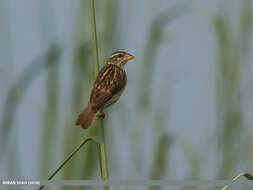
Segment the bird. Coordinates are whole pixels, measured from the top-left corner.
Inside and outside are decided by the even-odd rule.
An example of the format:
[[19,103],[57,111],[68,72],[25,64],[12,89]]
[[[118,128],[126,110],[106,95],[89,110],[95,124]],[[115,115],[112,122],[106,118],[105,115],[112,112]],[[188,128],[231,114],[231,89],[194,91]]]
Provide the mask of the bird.
[[125,88],[127,83],[127,77],[126,73],[124,69],[125,64],[130,60],[134,59],[134,56],[130,54],[123,51],[116,51],[110,56],[106,63],[99,72],[96,78],[91,91],[89,100],[86,106],[83,110],[79,115],[75,123],[78,127],[80,125],[84,129],[88,129],[91,124],[96,114],[96,119],[102,118],[102,119],[106,117],[105,112],[104,114],[104,109],[110,106],[115,103],[119,99]]

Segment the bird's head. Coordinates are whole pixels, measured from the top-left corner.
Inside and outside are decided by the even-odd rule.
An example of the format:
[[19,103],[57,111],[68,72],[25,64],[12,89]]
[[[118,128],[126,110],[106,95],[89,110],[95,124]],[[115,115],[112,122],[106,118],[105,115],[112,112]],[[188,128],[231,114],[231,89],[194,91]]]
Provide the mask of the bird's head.
[[134,59],[134,55],[133,57],[131,54],[121,51],[117,51],[113,53],[112,54],[109,59],[108,58],[107,64],[111,64],[116,65],[122,67],[124,66],[127,61]]

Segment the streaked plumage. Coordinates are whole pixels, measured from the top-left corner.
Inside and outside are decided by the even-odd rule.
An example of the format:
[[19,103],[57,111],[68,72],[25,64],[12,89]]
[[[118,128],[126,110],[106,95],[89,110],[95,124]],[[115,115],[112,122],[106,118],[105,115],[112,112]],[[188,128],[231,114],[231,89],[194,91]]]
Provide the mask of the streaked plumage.
[[103,110],[113,104],[118,100],[125,88],[127,82],[127,78],[126,74],[124,70],[124,66],[127,61],[133,59],[133,56],[129,54],[122,51],[117,51],[112,54],[108,60],[106,65],[101,69],[97,77],[93,86],[88,104],[83,111],[79,116],[76,122],[76,125],[81,125],[84,129],[88,128],[91,124],[96,113],[99,111],[102,113],[97,115],[105,117]]

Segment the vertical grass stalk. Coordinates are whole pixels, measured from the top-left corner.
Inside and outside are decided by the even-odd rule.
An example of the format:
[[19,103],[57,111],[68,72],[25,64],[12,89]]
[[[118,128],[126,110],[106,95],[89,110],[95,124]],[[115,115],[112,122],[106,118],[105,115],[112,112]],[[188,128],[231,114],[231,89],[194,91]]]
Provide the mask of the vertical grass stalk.
[[97,39],[96,26],[95,9],[94,0],[91,0],[91,17],[92,27],[93,43],[94,60],[94,72],[96,77],[99,71],[99,59],[98,52]]
[[[104,127],[103,122],[101,119],[98,125],[99,125],[101,138],[101,142],[98,146],[99,156],[100,166],[101,176],[102,180],[107,180],[108,178],[107,162],[106,155],[105,138],[104,131]],[[95,75],[96,77],[99,71],[99,59],[97,42],[96,23],[95,15],[95,11],[94,0],[91,0],[91,17],[92,27],[93,41],[94,59],[94,67]],[[104,186],[104,190],[109,190],[109,188],[108,186]]]
[[[104,132],[104,125],[102,121],[100,121],[101,131],[101,143],[99,143],[97,144],[99,153],[99,159],[100,165],[101,177],[103,180],[107,180],[108,178],[107,163],[106,154]],[[106,189],[108,189],[107,187]]]

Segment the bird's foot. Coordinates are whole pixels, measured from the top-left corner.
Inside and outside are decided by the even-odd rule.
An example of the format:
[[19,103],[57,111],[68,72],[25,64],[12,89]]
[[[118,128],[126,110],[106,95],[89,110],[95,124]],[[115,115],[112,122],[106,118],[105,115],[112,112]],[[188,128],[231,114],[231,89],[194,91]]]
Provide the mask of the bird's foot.
[[96,119],[98,120],[99,119],[104,119],[106,116],[104,112],[102,110],[100,113],[96,115]]

